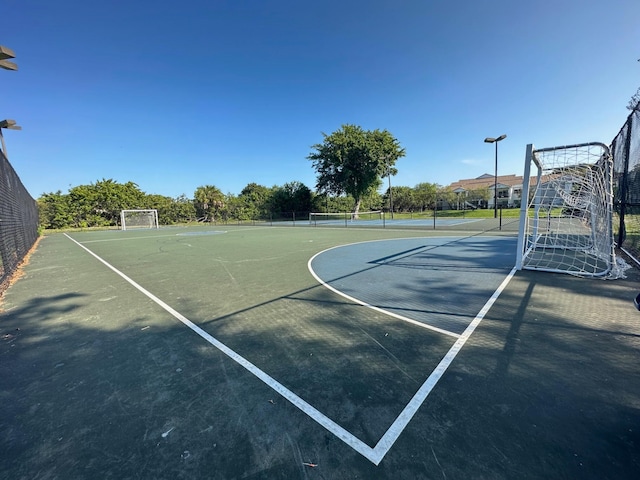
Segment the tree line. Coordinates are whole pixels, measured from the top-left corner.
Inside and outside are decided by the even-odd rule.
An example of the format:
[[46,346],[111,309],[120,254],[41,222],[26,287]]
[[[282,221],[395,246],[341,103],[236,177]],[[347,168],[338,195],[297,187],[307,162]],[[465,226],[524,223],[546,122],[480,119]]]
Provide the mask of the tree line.
[[[142,192],[134,182],[119,183],[111,179],[103,179],[92,184],[73,187],[65,195],[60,191],[44,194],[38,199],[41,227],[47,229],[81,228],[115,226],[119,224],[121,209],[157,209],[160,224],[168,225],[198,221],[213,222],[234,222],[274,220],[304,218],[310,212],[352,212],[356,214],[361,210],[390,210],[394,212],[418,212],[455,204],[456,195],[432,183],[420,183],[414,187],[398,186],[390,188],[383,194],[379,193],[384,179],[397,174],[396,162],[406,154],[397,139],[386,130],[365,130],[358,126],[347,124],[329,135],[323,133],[323,142],[312,146],[313,151],[307,156],[316,172],[315,192],[298,180],[270,187],[253,183],[248,184],[238,195],[224,193],[214,185],[204,185],[197,188],[191,199],[183,195],[176,198]],[[488,197],[488,192],[479,192],[481,196]]]
[[[272,187],[251,183],[245,186],[239,194],[224,193],[214,185],[204,185],[196,188],[192,198],[182,195],[176,198],[144,192],[133,182],[120,183],[111,179],[103,179],[90,184],[73,187],[66,194],[60,191],[42,194],[37,200],[40,213],[40,226],[45,229],[57,229],[119,226],[122,209],[157,209],[160,224],[169,225],[197,222],[215,222],[222,223],[300,219],[308,218],[309,212],[352,212],[357,201],[352,195],[344,194],[336,196],[313,191],[301,182],[295,181]],[[396,186],[391,189],[394,212],[419,212],[435,208],[450,193],[433,183],[420,183],[414,187]],[[360,197],[360,210],[389,210],[389,189],[382,193],[370,191]]]

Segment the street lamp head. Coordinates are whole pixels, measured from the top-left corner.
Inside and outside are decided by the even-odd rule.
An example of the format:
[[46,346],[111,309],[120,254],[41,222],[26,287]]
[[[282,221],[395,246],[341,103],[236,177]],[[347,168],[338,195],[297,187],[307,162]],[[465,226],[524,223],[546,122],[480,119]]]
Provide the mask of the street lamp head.
[[485,138],[484,142],[487,143],[493,143],[498,142],[505,139],[508,136],[505,134],[502,135],[496,138],[490,137]]
[[7,70],[16,71],[18,70],[18,67],[15,63],[8,60],[0,60],[0,68]]
[[0,68],[8,70],[18,70],[18,66],[13,62],[7,59],[15,59],[15,53],[10,49],[6,47],[0,45]]
[[7,47],[3,46],[0,45],[0,59],[2,59],[2,60],[11,58],[11,59],[15,58],[15,54],[12,50]]
[[4,140],[4,136],[2,134],[2,129],[21,130],[21,126],[16,125],[16,120],[6,119],[0,121],[0,150],[6,158],[8,157],[6,147]]
[[16,125],[16,120],[7,119],[5,120],[0,121],[0,128],[15,130],[21,130],[22,127]]

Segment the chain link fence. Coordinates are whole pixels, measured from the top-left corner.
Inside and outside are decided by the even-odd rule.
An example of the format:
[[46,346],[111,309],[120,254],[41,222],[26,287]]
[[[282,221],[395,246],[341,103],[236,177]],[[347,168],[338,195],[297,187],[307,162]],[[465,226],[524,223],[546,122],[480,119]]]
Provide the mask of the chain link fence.
[[32,198],[2,151],[0,149],[0,257],[1,261],[0,268],[0,292],[5,289],[8,281],[37,239],[39,234],[38,230],[39,220],[37,202]]
[[629,115],[626,121],[613,141],[611,147],[614,163],[614,237],[618,246],[636,259],[640,259],[640,108],[636,107]]

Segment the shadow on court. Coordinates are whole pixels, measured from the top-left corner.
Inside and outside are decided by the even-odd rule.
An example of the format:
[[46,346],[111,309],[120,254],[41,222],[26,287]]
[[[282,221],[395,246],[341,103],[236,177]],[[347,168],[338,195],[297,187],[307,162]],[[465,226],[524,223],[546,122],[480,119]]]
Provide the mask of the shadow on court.
[[[615,479],[640,477],[640,374],[636,365],[640,352],[640,314],[632,307],[640,276],[632,269],[626,279],[613,281],[591,280],[546,273],[518,272],[381,463],[375,466],[238,365],[107,270],[96,269],[96,261],[62,237],[46,238],[26,269],[26,276],[8,290],[0,320],[0,398],[4,407],[0,419],[0,479],[56,478],[243,479],[470,479],[548,478]],[[206,328],[368,443],[374,443],[452,343],[430,332],[386,320],[382,314],[367,313],[368,324],[362,324],[362,308],[316,287],[295,289],[264,306],[260,301],[225,318],[209,317]],[[424,291],[424,286],[414,285],[413,296]],[[453,259],[443,259],[441,266],[450,265]]]

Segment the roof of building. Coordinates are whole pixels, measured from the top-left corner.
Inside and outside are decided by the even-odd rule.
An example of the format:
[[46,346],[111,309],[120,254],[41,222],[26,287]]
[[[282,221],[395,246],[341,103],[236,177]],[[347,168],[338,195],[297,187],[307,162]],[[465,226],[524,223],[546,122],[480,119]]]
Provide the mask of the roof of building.
[[[463,179],[453,183],[446,187],[452,190],[473,190],[485,188],[492,188],[496,180],[494,176],[489,174],[485,174],[473,179]],[[523,177],[511,174],[512,175],[502,175],[497,177],[497,183],[502,186],[512,187],[515,186],[521,186],[523,181]]]

